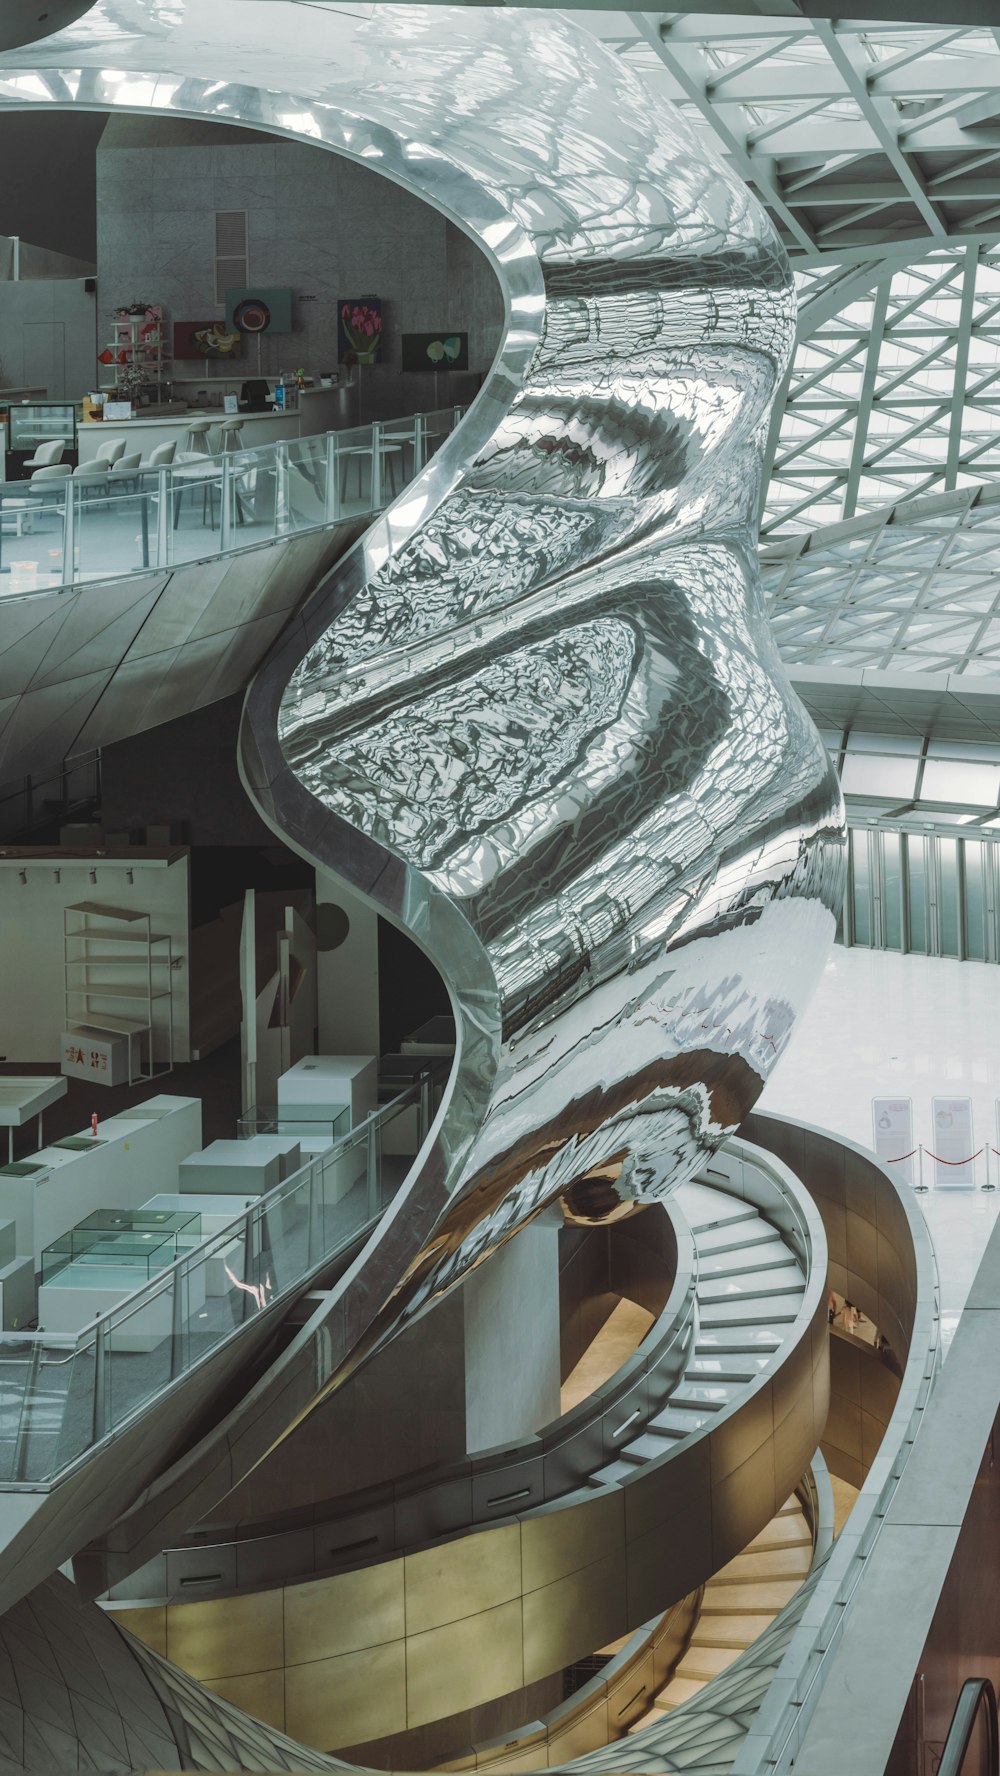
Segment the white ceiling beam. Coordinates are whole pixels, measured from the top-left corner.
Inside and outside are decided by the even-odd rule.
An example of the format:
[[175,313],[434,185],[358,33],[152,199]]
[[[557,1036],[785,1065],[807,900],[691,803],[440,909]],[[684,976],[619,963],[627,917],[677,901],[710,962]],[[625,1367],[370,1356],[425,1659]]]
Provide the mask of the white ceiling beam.
[[892,101],[874,97],[869,88],[866,69],[860,64],[859,46],[841,37],[833,26],[824,21],[815,21],[814,30],[823,43],[863,115],[870,125],[886,155],[934,237],[944,239],[947,231],[926,191],[919,173],[898,143],[898,116]]
[[683,87],[688,98],[694,103],[724,144],[733,161],[745,178],[750,180],[801,248],[812,249],[816,243],[811,231],[785,203],[780,183],[764,162],[754,162],[739,134],[720,118],[705,90],[705,74],[690,46],[681,43],[671,44],[664,40],[655,18],[639,13],[629,13],[629,17],[638,34],[644,38],[665,67]]

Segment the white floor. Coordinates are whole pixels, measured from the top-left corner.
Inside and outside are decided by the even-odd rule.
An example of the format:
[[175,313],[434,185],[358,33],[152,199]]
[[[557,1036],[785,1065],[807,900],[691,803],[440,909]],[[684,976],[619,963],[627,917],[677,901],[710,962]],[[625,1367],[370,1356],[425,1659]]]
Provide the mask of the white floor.
[[[812,1003],[761,1100],[760,1107],[825,1126],[871,1148],[873,1095],[912,1098],[915,1140],[933,1149],[930,1102],[935,1094],[972,1098],[974,1146],[999,1147],[995,1104],[1000,1095],[1000,967],[838,947],[834,949]],[[931,1190],[917,1197],[931,1229],[938,1255],[944,1341],[947,1346],[1000,1207],[1000,1189],[991,1194],[978,1190]],[[990,1154],[990,1181],[1000,1185],[1000,1158]],[[925,1182],[933,1184],[933,1165],[926,1165]]]

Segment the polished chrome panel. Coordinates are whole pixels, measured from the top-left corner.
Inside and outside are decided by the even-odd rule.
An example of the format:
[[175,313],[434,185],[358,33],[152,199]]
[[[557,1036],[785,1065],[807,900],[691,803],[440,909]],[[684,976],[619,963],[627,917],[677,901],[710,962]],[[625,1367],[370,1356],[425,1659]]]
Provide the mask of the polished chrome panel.
[[[84,23],[34,52],[30,71],[0,59],[0,102],[172,111],[252,124],[352,155],[425,197],[482,244],[504,285],[508,327],[490,378],[462,425],[317,594],[258,680],[244,725],[243,770],[269,820],[299,849],[330,867],[424,946],[446,976],[457,1016],[459,1056],[441,1114],[408,1183],[339,1290],[224,1428],[144,1494],[117,1545],[126,1561],[233,1483],[318,1395],[544,1206],[562,1199],[596,1218],[687,1178],[746,1113],[787,1043],[831,939],[843,868],[840,798],[822,745],[780,671],[758,597],[754,549],[761,441],[791,341],[792,299],[785,257],[750,194],[616,58],[558,16],[473,9],[375,8],[372,12],[154,0],[101,0]],[[726,1532],[739,1533],[739,1484],[731,1474]],[[99,1513],[95,1476],[85,1476],[90,1531]]]

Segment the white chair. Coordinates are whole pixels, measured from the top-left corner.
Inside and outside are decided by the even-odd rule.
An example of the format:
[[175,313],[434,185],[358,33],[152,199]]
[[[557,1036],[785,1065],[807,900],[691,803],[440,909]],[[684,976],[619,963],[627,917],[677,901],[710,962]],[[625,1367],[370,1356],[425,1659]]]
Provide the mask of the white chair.
[[140,466],[141,471],[152,470],[171,465],[174,459],[176,451],[176,442],[172,440],[160,444],[153,449],[148,458],[142,460]]
[[29,485],[32,498],[38,498],[39,509],[43,509],[48,505],[58,505],[58,484],[71,480],[72,474],[71,466],[67,464],[50,464],[37,469],[31,474]]
[[124,456],[126,449],[126,441],[121,438],[108,438],[100,443],[93,458],[88,463],[82,463],[73,471],[74,477],[82,479],[100,473],[109,468]]
[[72,474],[71,466],[67,464],[53,464],[40,467],[34,471],[31,477],[31,482],[38,482],[58,480],[70,478]]
[[38,445],[32,457],[28,458],[23,465],[24,469],[34,474],[39,469],[53,466],[59,464],[66,448],[65,440],[53,440]]

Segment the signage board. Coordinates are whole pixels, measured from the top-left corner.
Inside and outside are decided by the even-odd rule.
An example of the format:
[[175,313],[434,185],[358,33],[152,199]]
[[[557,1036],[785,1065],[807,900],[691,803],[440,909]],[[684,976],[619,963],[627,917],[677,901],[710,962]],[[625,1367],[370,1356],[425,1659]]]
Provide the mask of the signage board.
[[912,1101],[908,1098],[872,1098],[872,1111],[875,1154],[882,1162],[892,1167],[893,1175],[909,1185],[916,1184],[917,1155],[914,1151]]
[[975,1188],[975,1177],[972,1102],[970,1098],[934,1097],[932,1101],[932,1153],[934,1160],[934,1188]]

